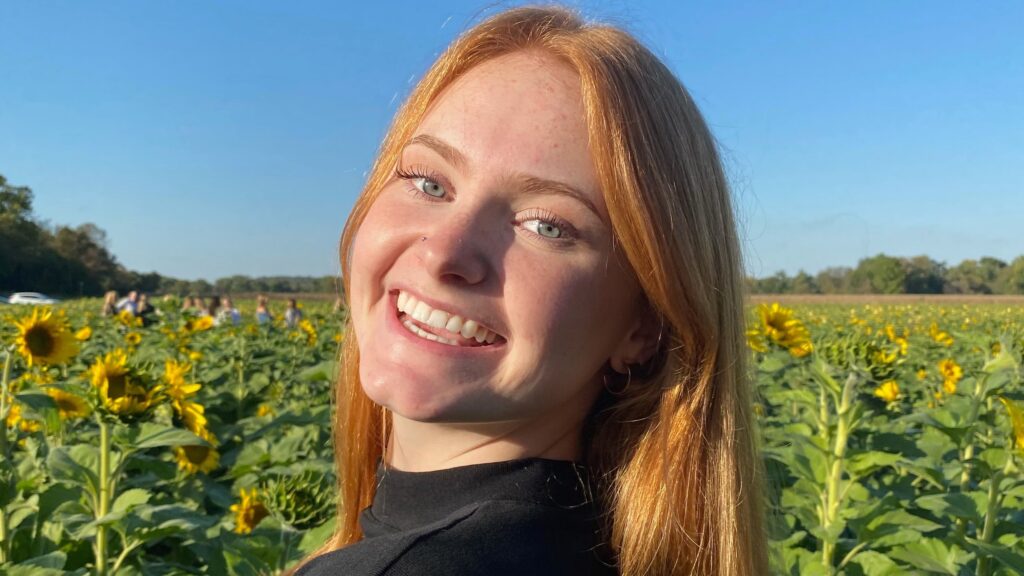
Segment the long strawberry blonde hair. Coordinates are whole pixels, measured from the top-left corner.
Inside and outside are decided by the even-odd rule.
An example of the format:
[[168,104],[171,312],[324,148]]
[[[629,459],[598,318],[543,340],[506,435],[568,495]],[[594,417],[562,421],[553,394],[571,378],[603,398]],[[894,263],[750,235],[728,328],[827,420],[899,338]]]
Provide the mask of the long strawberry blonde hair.
[[[349,254],[356,233],[379,192],[391,178],[401,150],[431,106],[448,85],[479,63],[519,50],[543,50],[568,63],[579,74],[592,154],[619,250],[627,257],[661,329],[658,354],[642,369],[631,369],[629,381],[618,391],[603,393],[585,430],[585,460],[598,482],[598,493],[607,510],[607,537],[622,576],[691,574],[733,576],[760,576],[768,572],[763,521],[762,474],[746,373],[741,260],[729,191],[713,138],[692,99],[670,70],[629,34],[615,27],[588,24],[566,8],[528,7],[505,11],[473,27],[456,40],[427,72],[397,114],[341,237],[340,250],[343,273],[350,269]],[[367,397],[360,386],[357,336],[349,323],[343,342],[334,427],[334,445],[340,492],[337,531],[318,554],[361,540],[357,515],[373,501],[376,471],[390,430],[390,414]]]

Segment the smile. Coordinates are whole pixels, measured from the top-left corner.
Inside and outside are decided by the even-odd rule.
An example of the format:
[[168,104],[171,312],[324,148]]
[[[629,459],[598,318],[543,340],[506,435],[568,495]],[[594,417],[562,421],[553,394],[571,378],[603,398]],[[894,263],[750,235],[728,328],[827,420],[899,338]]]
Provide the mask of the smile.
[[504,339],[478,321],[460,316],[441,309],[434,308],[405,291],[399,291],[397,302],[400,323],[411,333],[421,338],[451,346],[487,346]]

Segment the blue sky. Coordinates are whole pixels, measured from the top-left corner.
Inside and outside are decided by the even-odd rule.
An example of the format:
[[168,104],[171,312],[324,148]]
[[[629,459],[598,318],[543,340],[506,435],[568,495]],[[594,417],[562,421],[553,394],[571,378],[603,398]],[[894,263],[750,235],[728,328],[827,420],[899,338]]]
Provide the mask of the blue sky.
[[[243,274],[337,274],[337,237],[392,114],[415,80],[453,37],[483,15],[516,3],[420,2],[23,2],[0,0],[0,174],[35,191],[37,215],[56,224],[96,223],[107,231],[111,249],[128,268],[190,279]],[[986,254],[1008,260],[1024,252],[1024,20],[1024,2],[903,2],[669,2],[621,1],[571,2],[588,16],[625,26],[667,62],[693,94],[720,142],[735,194],[748,271],[755,275],[847,264],[880,252],[910,256],[924,253],[950,265]]]

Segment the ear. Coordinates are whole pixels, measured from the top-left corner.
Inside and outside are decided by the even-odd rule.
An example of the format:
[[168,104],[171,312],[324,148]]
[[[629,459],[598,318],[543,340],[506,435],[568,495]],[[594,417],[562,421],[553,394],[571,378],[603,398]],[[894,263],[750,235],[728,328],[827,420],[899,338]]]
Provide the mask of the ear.
[[663,326],[657,315],[651,307],[645,303],[642,307],[641,313],[637,314],[610,358],[609,363],[612,369],[621,374],[627,374],[630,366],[643,364],[650,360],[658,350]]

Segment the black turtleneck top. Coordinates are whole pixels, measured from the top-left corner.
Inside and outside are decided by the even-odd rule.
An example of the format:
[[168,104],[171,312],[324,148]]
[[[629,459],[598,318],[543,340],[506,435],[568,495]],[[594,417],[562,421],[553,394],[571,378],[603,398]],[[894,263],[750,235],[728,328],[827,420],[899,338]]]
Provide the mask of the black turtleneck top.
[[516,576],[575,575],[614,576],[618,571],[600,557],[607,547],[602,546],[600,516],[589,489],[585,469],[571,462],[540,459],[530,459],[459,467],[438,471],[414,473],[382,468],[377,471],[378,486],[372,505],[359,516],[364,539],[350,546],[319,556],[301,568],[295,576],[436,576],[445,575]]

